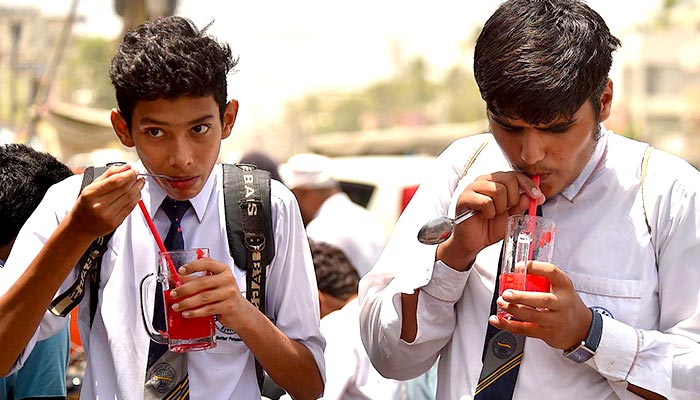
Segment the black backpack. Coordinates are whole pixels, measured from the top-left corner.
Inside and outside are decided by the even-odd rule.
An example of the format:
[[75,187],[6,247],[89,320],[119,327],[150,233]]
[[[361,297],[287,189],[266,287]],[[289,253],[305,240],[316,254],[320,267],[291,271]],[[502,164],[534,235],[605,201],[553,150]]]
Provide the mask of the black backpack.
[[[265,297],[266,274],[264,270],[275,256],[274,237],[272,230],[271,209],[270,173],[249,164],[223,164],[223,184],[226,227],[230,253],[236,264],[240,266],[245,265],[247,286],[246,298],[266,316]],[[65,317],[82,301],[86,289],[90,295],[90,327],[96,314],[98,300],[101,260],[114,231],[95,240],[82,256],[78,263],[80,270],[75,282],[63,293],[54,299],[48,309],[55,315]],[[104,167],[89,167],[84,171],[81,190],[106,171],[108,167],[119,163],[111,163]],[[256,358],[256,373],[261,386],[264,372]]]

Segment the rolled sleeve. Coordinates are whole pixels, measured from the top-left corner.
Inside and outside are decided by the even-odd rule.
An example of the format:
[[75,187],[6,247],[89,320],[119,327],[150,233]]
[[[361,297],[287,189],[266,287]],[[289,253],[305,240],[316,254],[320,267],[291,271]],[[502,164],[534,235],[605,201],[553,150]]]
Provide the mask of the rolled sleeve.
[[601,339],[595,355],[588,363],[591,366],[607,379],[613,381],[625,381],[629,374],[638,352],[640,338],[636,329],[606,316],[603,316],[603,329]]
[[448,266],[443,262],[439,260],[434,263],[431,279],[422,289],[422,291],[439,300],[451,303],[455,303],[462,297],[469,274],[470,270],[464,271],[458,271]]

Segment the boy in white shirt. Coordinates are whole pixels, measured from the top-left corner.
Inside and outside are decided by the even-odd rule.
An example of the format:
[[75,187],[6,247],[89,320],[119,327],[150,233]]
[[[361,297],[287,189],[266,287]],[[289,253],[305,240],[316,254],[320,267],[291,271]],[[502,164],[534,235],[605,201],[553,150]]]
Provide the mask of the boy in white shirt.
[[[313,269],[299,209],[292,194],[278,182],[271,182],[271,211],[276,255],[267,268],[266,307],[274,323],[245,300],[245,266],[229,255],[224,216],[221,167],[216,164],[222,139],[229,137],[239,108],[237,100],[226,101],[226,76],[236,64],[227,45],[219,43],[182,17],[168,17],[150,21],[126,34],[112,62],[110,76],[115,87],[119,109],[112,110],[111,121],[118,138],[126,147],[135,147],[141,161],[135,164],[111,167],[78,195],[80,178],[70,179],[52,188],[23,229],[0,277],[0,327],[0,375],[18,369],[35,343],[63,326],[65,320],[44,312],[57,291],[64,292],[73,281],[76,263],[95,238],[116,230],[102,259],[98,305],[92,327],[85,307],[81,307],[80,326],[88,362],[81,398],[160,398],[171,392],[144,394],[144,382],[155,377],[146,376],[149,339],[142,327],[138,294],[139,279],[155,270],[157,246],[136,204],[142,198],[162,238],[171,223],[160,206],[164,199],[189,202],[190,207],[180,221],[185,248],[209,247],[211,256],[185,265],[184,274],[207,270],[210,275],[188,281],[171,293],[176,302],[171,309],[188,318],[216,315],[218,345],[215,349],[186,353],[189,388],[181,389],[181,398],[206,399],[236,399],[260,397],[254,366],[255,357],[274,380],[296,398],[317,398],[324,387],[323,340],[319,330],[318,304]],[[144,179],[137,174],[148,172],[169,177]],[[169,381],[162,379],[161,386],[171,390]]]

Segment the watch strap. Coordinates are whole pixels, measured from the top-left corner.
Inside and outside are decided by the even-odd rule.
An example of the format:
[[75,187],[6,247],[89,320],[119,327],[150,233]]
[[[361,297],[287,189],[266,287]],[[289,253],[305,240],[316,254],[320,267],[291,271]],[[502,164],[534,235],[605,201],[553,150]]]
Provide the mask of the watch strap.
[[590,309],[592,313],[592,319],[588,334],[585,340],[581,342],[578,346],[564,352],[565,357],[577,363],[582,363],[593,357],[600,343],[602,335],[603,320],[602,315],[592,309]]
[[602,315],[591,308],[592,316],[592,320],[590,329],[584,345],[586,347],[593,352],[596,351],[600,343],[602,335],[603,321]]

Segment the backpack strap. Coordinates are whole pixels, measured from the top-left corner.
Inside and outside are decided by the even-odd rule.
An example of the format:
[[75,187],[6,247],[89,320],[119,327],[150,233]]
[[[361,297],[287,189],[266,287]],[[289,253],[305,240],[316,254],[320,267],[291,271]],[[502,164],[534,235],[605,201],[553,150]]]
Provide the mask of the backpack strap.
[[[223,164],[223,181],[225,217],[230,254],[239,266],[245,265],[247,286],[246,297],[261,313],[266,314],[265,306],[266,268],[274,256],[274,238],[272,232],[270,191],[270,173],[249,164]],[[256,375],[261,389],[264,378],[264,372],[259,362],[255,358]]]
[[[114,230],[106,235],[96,238],[81,257],[78,263],[78,276],[70,287],[52,301],[48,308],[51,313],[57,316],[66,317],[82,300],[84,296],[86,287],[86,283],[89,283],[90,301],[90,327],[92,326],[97,308],[99,289],[100,271],[102,256],[106,251],[108,243],[114,233]],[[102,167],[96,167],[90,166],[83,172],[83,179],[80,190],[81,191],[107,170],[108,166]]]

